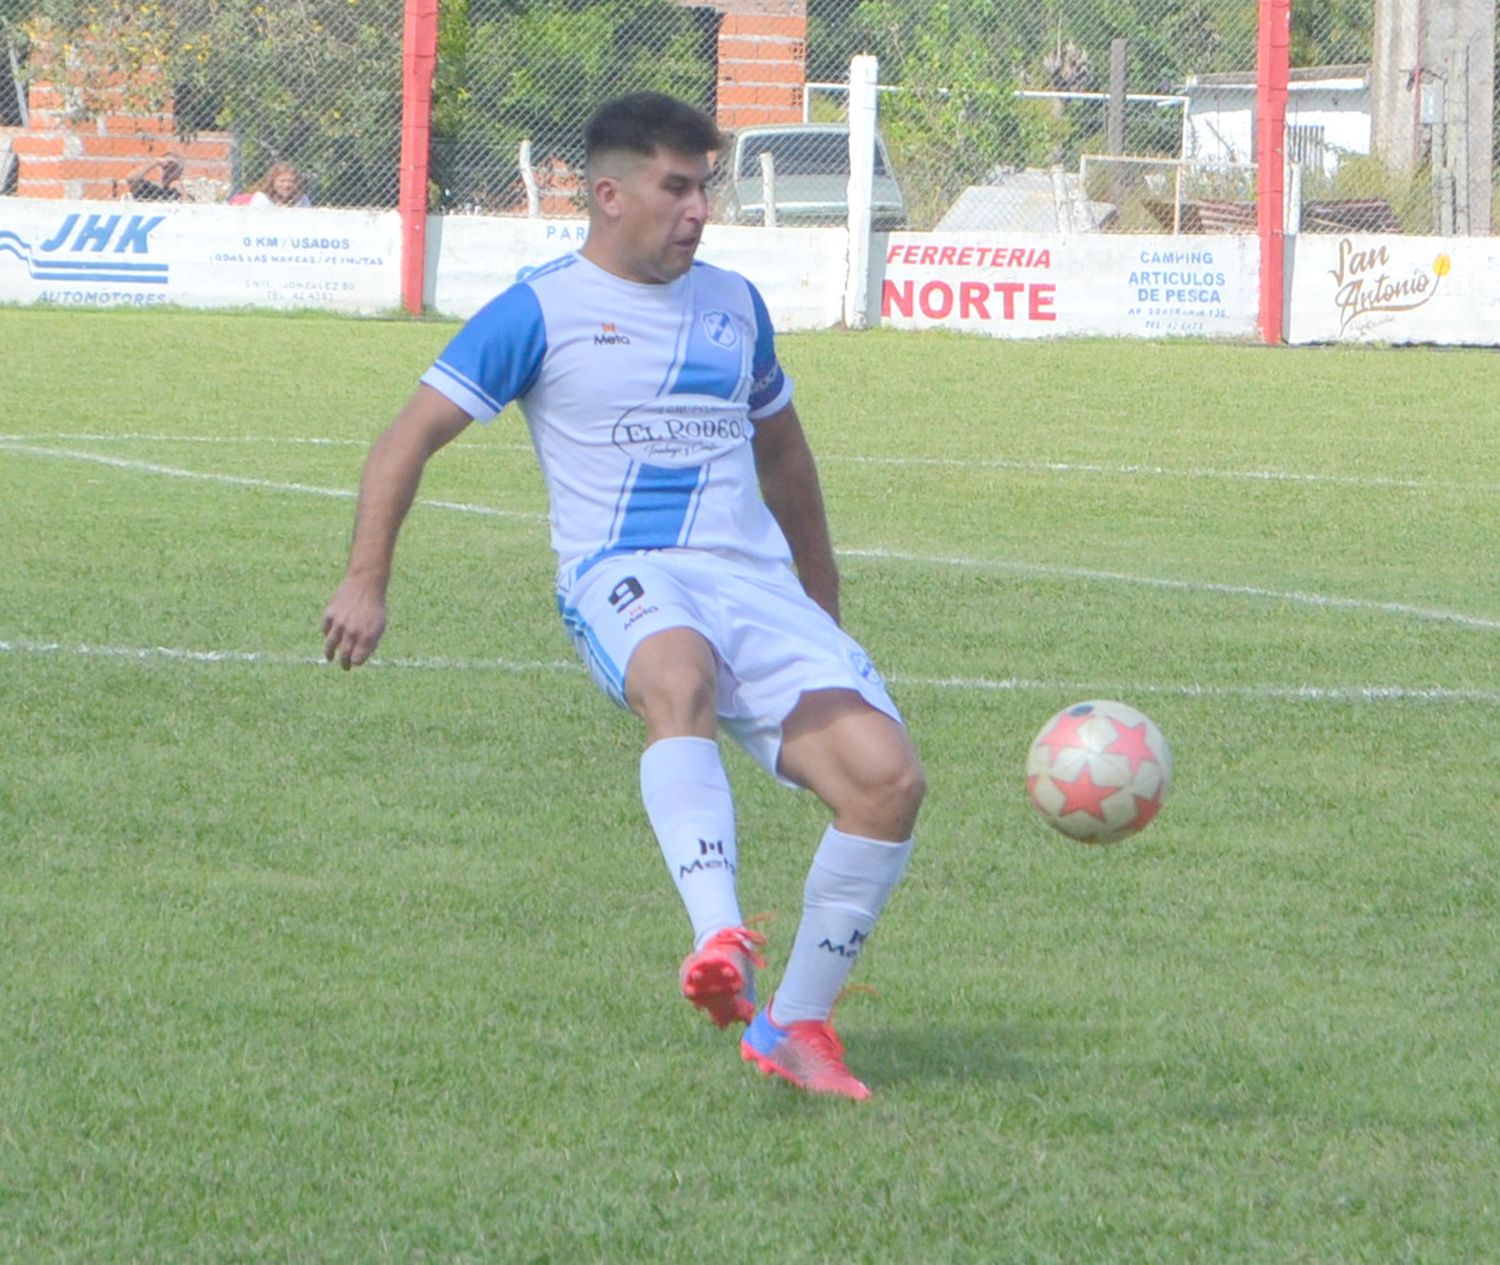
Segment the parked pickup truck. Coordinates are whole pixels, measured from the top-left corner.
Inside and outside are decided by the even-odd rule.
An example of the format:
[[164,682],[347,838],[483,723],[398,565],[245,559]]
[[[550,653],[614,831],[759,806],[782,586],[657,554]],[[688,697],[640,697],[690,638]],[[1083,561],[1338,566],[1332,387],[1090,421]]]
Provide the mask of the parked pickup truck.
[[[773,199],[775,223],[782,226],[839,225],[848,218],[847,183],[850,175],[849,130],[846,124],[810,123],[748,127],[734,134],[718,190],[716,219],[728,224],[765,224],[761,154],[770,153],[774,166]],[[879,232],[905,228],[907,220],[905,201],[882,137],[876,134],[872,196],[872,229]]]

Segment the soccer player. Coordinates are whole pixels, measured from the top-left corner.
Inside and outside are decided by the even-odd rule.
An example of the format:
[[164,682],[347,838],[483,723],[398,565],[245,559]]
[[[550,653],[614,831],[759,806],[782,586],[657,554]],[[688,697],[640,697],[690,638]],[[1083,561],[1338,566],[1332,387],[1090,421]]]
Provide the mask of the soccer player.
[[[548,489],[559,611],[577,650],[601,691],[645,723],[639,782],[646,812],[692,925],[695,944],[679,970],[681,992],[719,1027],[746,1022],[742,1058],[812,1092],[864,1099],[870,1090],[850,1073],[830,1017],[836,998],[908,859],[926,777],[903,723],[868,655],[839,625],[839,584],[816,468],[776,352],[767,307],[746,278],[694,260],[708,213],[709,157],[723,142],[710,118],[671,97],[642,92],[604,103],[584,128],[590,227],[583,247],[534,271],[479,311],[448,344],[366,458],[348,569],[324,614],[325,655],[347,669],[368,659],[385,629],[387,588],[396,538],[428,459],[473,421],[489,422],[513,399],[520,403]],[[779,988],[758,1011],[754,978],[765,938],[742,917],[735,883],[739,864],[734,806],[716,740],[720,725],[781,783],[814,791],[833,813],[806,879],[803,914]]]

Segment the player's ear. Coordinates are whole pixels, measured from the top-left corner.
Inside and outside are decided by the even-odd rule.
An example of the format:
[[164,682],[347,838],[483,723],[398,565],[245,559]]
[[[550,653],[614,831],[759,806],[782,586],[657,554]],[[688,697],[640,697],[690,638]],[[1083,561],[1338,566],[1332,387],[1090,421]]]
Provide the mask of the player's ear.
[[601,173],[590,177],[588,188],[590,203],[607,217],[616,218],[619,213],[619,182],[613,175]]

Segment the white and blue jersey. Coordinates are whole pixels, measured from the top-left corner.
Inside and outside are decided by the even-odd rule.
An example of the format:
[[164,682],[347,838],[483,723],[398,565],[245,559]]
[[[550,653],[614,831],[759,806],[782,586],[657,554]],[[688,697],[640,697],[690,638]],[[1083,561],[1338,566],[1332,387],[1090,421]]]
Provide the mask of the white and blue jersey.
[[638,550],[681,548],[729,553],[757,561],[791,561],[786,540],[762,499],[750,443],[755,421],[773,415],[791,401],[792,386],[776,359],[772,327],[762,298],[744,277],[700,262],[668,284],[642,284],[619,278],[575,253],[548,263],[492,300],[456,335],[422,379],[479,421],[489,421],[512,399],[520,403],[549,492],[551,540],[558,557],[560,588],[568,587],[603,557]]

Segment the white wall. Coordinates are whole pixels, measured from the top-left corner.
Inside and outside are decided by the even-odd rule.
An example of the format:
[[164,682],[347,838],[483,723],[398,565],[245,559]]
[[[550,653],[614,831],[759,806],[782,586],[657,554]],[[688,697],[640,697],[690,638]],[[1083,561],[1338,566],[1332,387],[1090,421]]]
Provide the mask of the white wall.
[[[586,220],[549,220],[506,217],[438,216],[428,223],[426,305],[443,315],[466,318],[529,270],[581,246],[586,237]],[[841,228],[776,229],[710,225],[698,252],[701,260],[746,273],[761,292],[779,330],[826,329],[840,321],[847,264],[847,233]]]
[[1204,88],[1193,90],[1187,109],[1183,157],[1205,162],[1253,162],[1255,158],[1253,142],[1255,99],[1253,90]]
[[[1371,95],[1362,78],[1293,85],[1288,95],[1286,123],[1288,127],[1322,127],[1324,144],[1332,151],[1325,156],[1324,171],[1331,175],[1337,164],[1337,151],[1367,155],[1371,149]],[[1254,88],[1225,85],[1193,88],[1187,110],[1184,156],[1201,161],[1254,163],[1254,148],[1256,97]]]
[[[396,213],[0,199],[0,302],[93,306],[171,304],[202,307],[308,308],[362,314],[396,311],[400,307],[399,222]],[[1006,338],[1081,336],[1255,338],[1258,306],[1258,241],[1252,236],[1141,236],[975,233],[888,233],[872,237],[868,323],[906,329],[942,328]],[[1500,346],[1500,242],[1488,239],[1303,235],[1289,240],[1287,332],[1294,343],[1360,341]],[[780,330],[827,329],[841,324],[848,273],[847,234],[841,229],[774,230],[713,226],[705,236],[701,258],[743,272],[757,283]],[[465,318],[527,270],[581,245],[585,222],[451,217],[430,224],[428,304],[446,316]]]
[[1371,107],[1369,90],[1352,82],[1349,87],[1333,86],[1289,94],[1286,123],[1288,127],[1321,127],[1325,150],[1322,167],[1325,174],[1332,175],[1342,154],[1368,154],[1371,150]]

